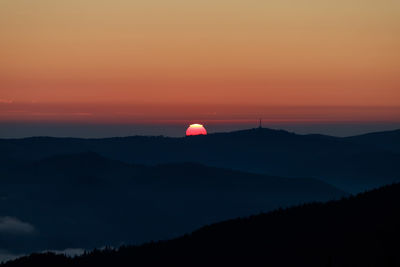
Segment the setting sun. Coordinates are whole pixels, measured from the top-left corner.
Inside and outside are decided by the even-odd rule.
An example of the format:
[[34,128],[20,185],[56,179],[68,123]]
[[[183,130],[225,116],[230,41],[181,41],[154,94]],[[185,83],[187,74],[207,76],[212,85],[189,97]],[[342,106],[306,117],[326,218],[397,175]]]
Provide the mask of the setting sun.
[[199,124],[192,124],[187,128],[186,132],[186,136],[201,135],[207,135],[206,129],[205,129],[203,125]]

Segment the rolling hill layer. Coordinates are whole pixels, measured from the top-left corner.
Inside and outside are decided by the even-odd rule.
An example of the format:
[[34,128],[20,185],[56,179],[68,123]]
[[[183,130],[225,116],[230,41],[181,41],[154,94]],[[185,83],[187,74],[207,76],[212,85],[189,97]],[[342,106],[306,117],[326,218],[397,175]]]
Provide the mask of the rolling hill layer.
[[3,267],[40,266],[69,266],[73,267],[84,266],[274,266],[381,266],[399,266],[400,262],[399,250],[400,220],[398,215],[400,204],[400,184],[395,184],[339,201],[334,201],[324,204],[320,203],[308,204],[249,217],[232,220],[204,227],[188,235],[168,241],[146,244],[141,246],[125,247],[115,250],[96,251],[72,259],[64,256],[51,254],[32,255],[7,263]]

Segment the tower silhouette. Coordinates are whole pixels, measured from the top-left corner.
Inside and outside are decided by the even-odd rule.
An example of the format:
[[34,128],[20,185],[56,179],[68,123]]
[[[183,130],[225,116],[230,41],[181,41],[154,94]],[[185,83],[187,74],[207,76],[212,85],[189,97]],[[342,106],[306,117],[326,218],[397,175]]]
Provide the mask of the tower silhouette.
[[262,120],[260,117],[259,122],[259,127],[257,128],[262,129]]

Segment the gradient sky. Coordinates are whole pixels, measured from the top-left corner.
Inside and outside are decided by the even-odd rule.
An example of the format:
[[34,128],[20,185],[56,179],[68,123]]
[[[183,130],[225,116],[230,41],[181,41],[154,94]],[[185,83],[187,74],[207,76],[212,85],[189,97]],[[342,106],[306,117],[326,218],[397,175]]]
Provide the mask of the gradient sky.
[[[223,116],[214,117],[215,120],[244,119],[283,112],[283,115],[271,115],[288,120],[368,120],[372,114],[372,121],[394,121],[400,115],[400,69],[400,1],[396,0],[291,0],[262,1],[256,0],[205,0],[201,1],[165,0],[130,1],[123,0],[0,0],[0,121],[33,121],[38,120],[99,121],[106,122],[116,120],[130,122],[133,118],[154,120],[160,118],[167,120],[184,119],[190,121],[190,114],[201,120],[200,113],[215,114],[217,109],[225,110]],[[347,114],[340,108],[311,112],[309,108],[289,114],[283,107],[357,107]],[[276,107],[273,112],[265,112],[265,107]],[[374,112],[377,108],[384,111]]]

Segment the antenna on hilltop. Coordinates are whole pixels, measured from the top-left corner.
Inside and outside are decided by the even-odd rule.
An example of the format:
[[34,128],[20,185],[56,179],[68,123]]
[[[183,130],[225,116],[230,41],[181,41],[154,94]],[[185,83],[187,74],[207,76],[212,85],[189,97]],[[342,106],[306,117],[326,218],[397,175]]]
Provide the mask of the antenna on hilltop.
[[257,128],[261,129],[262,127],[262,119],[260,117],[259,122],[259,127]]

